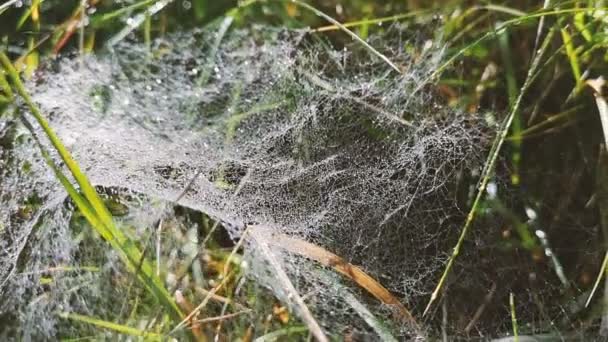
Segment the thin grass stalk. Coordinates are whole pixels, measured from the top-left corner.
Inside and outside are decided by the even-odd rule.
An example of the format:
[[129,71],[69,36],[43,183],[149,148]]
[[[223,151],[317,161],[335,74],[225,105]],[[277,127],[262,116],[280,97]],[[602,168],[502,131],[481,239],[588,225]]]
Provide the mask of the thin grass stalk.
[[[316,15],[328,21],[332,24],[336,26],[341,30],[346,33],[352,38],[364,46],[369,52],[378,57],[388,64],[391,68],[400,74],[402,73],[401,69],[395,64],[386,56],[373,47],[355,33],[339,22],[335,19],[325,13],[314,7],[302,1],[296,0],[291,0],[291,2],[301,7],[310,11]],[[260,2],[265,2],[262,0],[250,0],[252,1],[247,1],[238,7],[241,8]],[[274,1],[287,2],[284,0],[276,0]]]
[[94,28],[98,28],[106,21],[115,19],[121,16],[130,12],[138,9],[147,7],[158,0],[143,0],[128,6],[126,6],[114,11],[93,16],[90,19],[91,26]]
[[[342,23],[342,27],[346,28],[362,26],[367,25],[376,25],[391,21],[396,21],[405,19],[418,17],[422,15],[427,15],[432,12],[429,10],[417,10],[406,13],[385,17],[371,19],[367,19],[355,21],[344,23]],[[340,30],[341,28],[334,24],[330,25],[318,27],[312,30],[312,32],[323,32],[335,30]]]
[[120,334],[141,337],[143,337],[147,340],[161,341],[162,337],[160,334],[146,331],[123,325],[111,322],[88,316],[64,312],[59,314],[60,317],[66,319],[85,323],[113,331]]
[[389,65],[393,69],[400,74],[402,73],[401,69],[396,65],[387,57],[381,53],[352,31],[336,20],[330,16],[321,11],[314,7],[304,2],[297,0],[291,0],[291,2],[310,11],[335,25],[350,36],[355,40],[362,44],[367,50],[381,59]]
[[514,342],[519,342],[518,325],[516,316],[515,303],[515,297],[513,293],[511,292],[509,297],[510,315],[511,313],[512,328],[513,332]]
[[465,222],[458,240],[449,259],[445,269],[424,311],[423,316],[427,314],[432,305],[438,297],[451,271],[455,261],[470,230],[476,214],[484,196],[487,185],[492,175],[499,154],[508,134],[511,125],[515,117],[518,112],[524,95],[531,84],[532,76],[538,67],[543,56],[549,47],[555,31],[555,26],[549,32],[545,38],[539,53],[535,56],[524,83],[514,104],[504,122],[503,126],[498,135],[494,143],[485,165],[478,188],[477,194]]
[[329,338],[326,336],[321,327],[291,281],[280,261],[275,256],[271,249],[265,236],[256,229],[251,229],[250,233],[252,240],[257,248],[259,248],[260,252],[274,271],[276,278],[276,282],[280,284],[284,290],[291,299],[299,312],[301,319],[305,322],[311,333],[318,342],[329,342]]

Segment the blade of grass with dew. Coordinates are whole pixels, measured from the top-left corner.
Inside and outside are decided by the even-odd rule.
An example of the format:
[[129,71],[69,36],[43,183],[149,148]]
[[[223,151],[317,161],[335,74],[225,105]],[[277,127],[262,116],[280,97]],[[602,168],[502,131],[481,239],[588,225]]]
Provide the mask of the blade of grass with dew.
[[527,13],[520,10],[514,8],[501,5],[489,4],[490,5],[485,5],[479,8],[484,9],[490,11],[508,14],[519,17],[527,15]]
[[152,16],[148,13],[146,11],[145,15],[145,19],[143,27],[144,39],[144,43],[148,51],[151,51],[151,45],[152,41],[151,37],[152,21]]
[[[501,146],[506,138],[498,136],[495,141],[488,155],[488,161],[486,161],[479,184],[479,189],[471,210],[468,215],[457,243],[436,288],[432,294],[423,315],[426,315],[432,304],[436,299],[451,269],[453,261],[459,253],[463,241],[467,234],[474,219],[475,209],[479,204],[495,162],[495,160],[490,163],[491,159],[496,159]],[[488,32],[476,40],[461,49],[440,66],[417,87],[413,92],[413,94],[417,93],[422,87],[433,79],[439,76],[449,66],[469,50],[489,38],[495,35],[495,32],[508,27],[512,25],[516,25],[528,20],[536,18],[543,18],[550,15],[555,16],[562,14],[576,13],[590,10],[590,8],[580,8],[576,9],[571,9],[544,11],[509,20],[500,25],[495,31]],[[537,56],[544,54],[549,46],[550,40],[556,31],[554,26],[548,33],[540,50],[533,55],[533,64],[530,68],[523,87],[527,89],[534,81],[540,73],[537,71],[541,59]],[[505,121],[499,131],[506,135],[508,128],[511,124],[509,119],[512,113],[510,113]],[[522,94],[521,92],[516,103],[519,106]],[[601,8],[601,10],[606,10],[606,8]],[[554,58],[555,54],[550,58]]]
[[33,101],[27,92],[22,82],[18,73],[4,52],[0,52],[0,61],[11,78],[18,94],[23,98],[35,118],[68,168],[72,173],[74,177],[81,187],[84,194],[87,199],[93,206],[97,215],[104,224],[108,225],[112,224],[112,219],[110,213],[102,202],[93,186],[90,184],[78,165],[73,159],[68,151],[58,137],[54,132],[38,108],[34,105]]
[[[565,51],[565,46],[562,44],[559,48],[555,49],[552,53],[546,60],[543,64],[543,65],[538,68],[536,72],[532,77],[531,82],[533,82],[540,76],[541,76],[546,69],[548,67],[557,60],[560,55]],[[593,24],[593,22],[591,22],[587,24],[589,26]],[[566,103],[569,101],[565,101]]]
[[[556,60],[565,49],[565,46],[562,44],[559,48],[555,49],[551,55],[547,58],[543,65],[538,68],[535,74],[531,77],[531,82],[534,82],[543,72],[548,66]],[[586,27],[588,28],[595,24],[601,23],[602,18],[596,18],[586,23]],[[581,35],[582,34],[577,32],[575,36]],[[608,10],[608,8],[604,8],[603,10]],[[573,13],[579,13],[577,11]]]
[[[390,16],[370,19],[366,19],[343,23],[342,26],[346,28],[356,27],[366,25],[375,25],[387,22],[411,18],[421,18],[419,17],[433,12],[429,9],[421,9],[406,13]],[[526,13],[510,7],[495,5],[487,5],[483,6],[477,6],[471,9],[472,11],[485,10],[497,12],[500,12],[514,16],[524,16]],[[334,24],[334,25],[321,26],[312,30],[312,32],[322,32],[342,29],[340,27]]]
[[505,141],[512,122],[518,111],[524,95],[530,86],[532,77],[538,67],[543,56],[547,50],[555,33],[554,26],[549,32],[545,38],[539,53],[535,57],[528,71],[526,79],[513,106],[511,108],[504,122],[502,129],[499,131],[484,167],[479,184],[477,194],[466,219],[457,242],[449,259],[445,269],[424,311],[423,316],[427,314],[433,304],[438,297],[452,269],[455,260],[458,256],[462,247],[464,241],[468,234],[484,195],[486,187],[490,179],[501,148]]
[[142,255],[135,243],[126,237],[122,231],[114,223],[110,213],[96,191],[56,134],[54,132],[42,114],[29,95],[24,86],[17,71],[4,53],[0,51],[0,61],[11,78],[18,94],[22,97],[36,120],[43,130],[49,140],[68,168],[83,192],[84,197],[80,195],[65,177],[59,177],[59,179],[94,229],[100,233],[119,254],[127,269],[138,277],[144,286],[167,310],[172,319],[179,321],[183,315],[181,311],[171,297],[159,278],[155,276],[153,268],[147,260],[141,263]]
[[30,78],[38,67],[39,63],[39,53],[36,48],[36,37],[39,33],[41,27],[39,11],[41,0],[33,0],[29,8],[22,17],[17,29],[19,29],[31,16],[31,28],[32,32],[27,39],[27,43],[28,49],[27,53],[23,55],[25,63],[24,75],[28,78]]
[[153,16],[159,12],[172,2],[174,0],[158,0],[145,9],[145,11],[129,19],[131,21],[125,27],[111,38],[110,38],[106,44],[108,47],[112,47],[125,38],[132,32],[136,29],[142,25],[148,16]]
[[118,18],[132,11],[147,7],[148,6],[157,1],[158,0],[143,0],[128,6],[119,9],[111,12],[99,14],[95,15],[90,18],[90,23],[93,28],[99,28],[104,22]]
[[[536,51],[538,46],[540,42],[540,38],[542,34],[543,28],[544,30],[545,17],[541,17],[541,18],[538,25],[533,49],[533,57],[536,53]],[[550,6],[551,0],[544,0],[543,7],[542,9],[545,10]]]
[[86,323],[102,328],[110,330],[120,334],[132,336],[143,337],[147,340],[162,340],[162,336],[160,334],[146,331],[123,325],[111,322],[88,316],[78,314],[63,312],[59,314],[60,317],[68,320]]

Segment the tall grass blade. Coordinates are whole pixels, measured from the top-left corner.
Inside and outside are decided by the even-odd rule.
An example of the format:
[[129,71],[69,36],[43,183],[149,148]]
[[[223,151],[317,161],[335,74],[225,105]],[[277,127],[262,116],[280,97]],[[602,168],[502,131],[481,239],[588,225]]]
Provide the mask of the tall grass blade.
[[120,17],[132,11],[150,6],[150,5],[158,0],[143,0],[111,12],[91,16],[90,21],[92,27],[97,28],[101,27],[101,25],[107,21],[115,19]]
[[426,315],[437,298],[445,283],[452,269],[455,260],[458,256],[474,220],[478,209],[483,198],[486,188],[494,169],[500,151],[505,141],[512,123],[518,111],[524,95],[532,82],[533,76],[537,69],[543,56],[547,50],[555,33],[555,28],[552,28],[547,35],[544,40],[539,53],[535,57],[528,71],[526,79],[513,106],[511,108],[495,141],[484,167],[481,177],[476,197],[468,214],[458,240],[449,259],[445,269],[422,315]]
[[59,316],[65,319],[91,324],[95,326],[113,331],[120,334],[134,336],[143,337],[147,340],[156,340],[160,341],[162,336],[158,333],[154,333],[115,323],[111,322],[88,316],[70,313],[60,313]]
[[72,199],[83,213],[91,225],[118,253],[129,271],[137,276],[147,290],[162,303],[172,318],[177,321],[181,320],[183,314],[161,281],[155,274],[151,264],[143,255],[134,242],[127,237],[115,224],[105,204],[64,145],[52,129],[26,90],[17,71],[4,53],[0,51],[0,62],[12,80],[17,93],[22,97],[36,120],[41,127],[56,151],[64,162],[83,193],[82,197],[69,181],[52,162],[46,151],[42,150],[43,155]]
[[509,302],[511,317],[513,334],[514,338],[514,342],[519,342],[518,325],[516,316],[515,305],[515,298],[513,293],[511,291],[509,298]]
[[[507,86],[508,99],[510,109],[514,106],[517,97],[518,91],[517,83],[509,39],[509,29],[504,29],[499,34],[499,38],[498,40],[504,66],[505,75]],[[511,183],[517,186],[520,182],[519,169],[521,158],[521,133],[522,127],[520,114],[516,114],[511,125],[513,151],[511,153],[512,170],[511,173]]]
[[[345,28],[349,28],[367,25],[375,25],[382,24],[386,22],[395,21],[411,18],[415,18],[432,13],[428,10],[417,10],[401,14],[385,17],[361,20],[344,23],[340,24]],[[336,30],[342,29],[338,26],[333,24],[331,25],[323,26],[313,29],[312,32],[322,32]]]
[[566,28],[562,28],[561,33],[564,45],[566,49],[566,55],[570,64],[572,71],[572,73],[576,83],[576,93],[582,88],[583,84],[579,62],[575,47],[574,46],[573,40],[570,34]]

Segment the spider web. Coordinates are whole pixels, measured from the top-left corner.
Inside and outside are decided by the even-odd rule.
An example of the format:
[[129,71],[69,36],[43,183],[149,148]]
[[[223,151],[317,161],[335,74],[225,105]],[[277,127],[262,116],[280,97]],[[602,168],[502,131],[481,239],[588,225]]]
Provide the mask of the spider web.
[[[221,27],[172,35],[155,41],[151,49],[138,42],[123,41],[106,54],[50,61],[29,85],[36,100],[58,134],[95,185],[139,194],[200,211],[221,222],[236,242],[248,227],[256,227],[264,234],[281,234],[315,244],[362,268],[415,310],[430,292],[463,221],[471,188],[471,171],[479,171],[491,137],[490,129],[476,116],[455,111],[441,104],[431,85],[415,91],[441,61],[442,51],[432,43],[433,37],[410,36],[404,29],[392,28],[385,35],[369,41],[404,70],[401,75],[354,42],[341,49],[304,31],[293,31],[254,26],[246,30],[225,32]],[[2,233],[0,244],[1,313],[18,312],[13,334],[51,337],[64,327],[49,312],[75,310],[100,316],[107,311],[108,274],[121,271],[116,257],[99,246],[85,255],[95,260],[95,251],[106,256],[101,272],[94,275],[65,273],[55,279],[52,288],[39,284],[45,269],[58,264],[78,265],[82,258],[82,242],[69,226],[75,220],[65,194],[41,158],[32,136],[16,121],[2,119],[0,188]],[[310,259],[270,246],[266,251],[249,239],[245,247],[250,275],[301,314],[301,309],[283,283],[276,281],[277,264],[288,277],[326,333],[339,334],[348,326],[357,334],[385,337],[384,328],[399,337],[416,335],[407,324],[388,323],[390,308],[376,302],[343,277]],[[142,238],[155,229],[154,222],[168,218],[167,211],[146,203],[133,220]]]

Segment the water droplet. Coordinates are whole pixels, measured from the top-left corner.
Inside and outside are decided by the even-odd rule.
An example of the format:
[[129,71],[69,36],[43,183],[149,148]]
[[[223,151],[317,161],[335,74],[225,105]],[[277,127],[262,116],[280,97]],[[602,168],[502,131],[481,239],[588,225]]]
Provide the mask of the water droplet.
[[490,199],[495,199],[497,195],[497,187],[496,183],[492,182],[491,182],[487,185],[486,190]]
[[536,220],[538,216],[536,212],[531,208],[530,207],[526,207],[525,210],[526,214],[530,220]]

